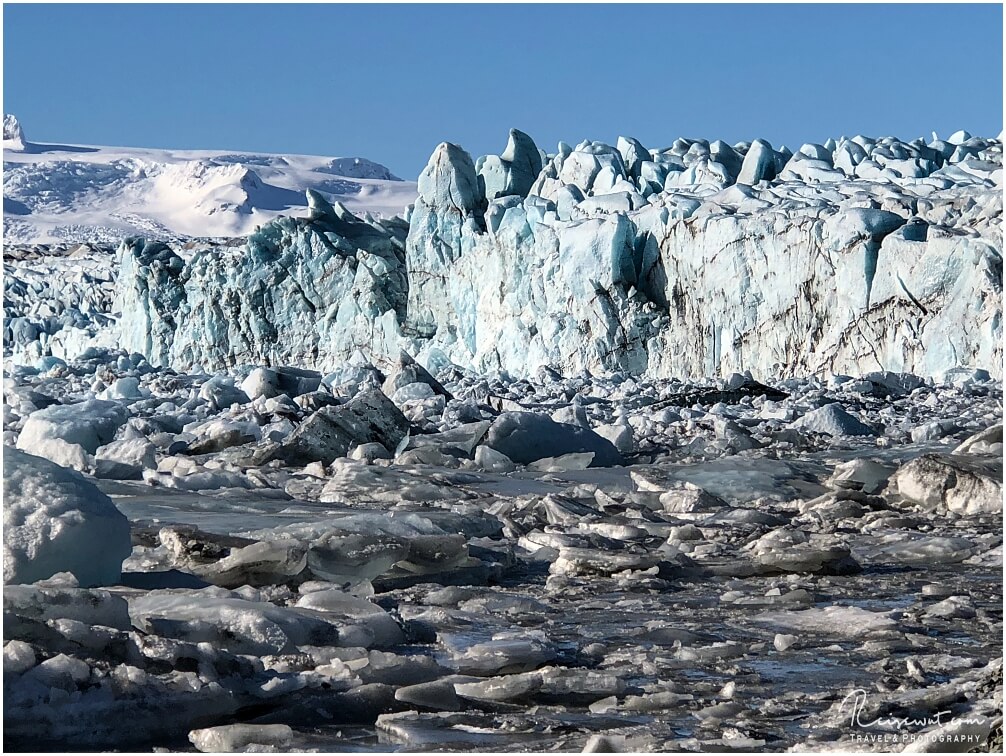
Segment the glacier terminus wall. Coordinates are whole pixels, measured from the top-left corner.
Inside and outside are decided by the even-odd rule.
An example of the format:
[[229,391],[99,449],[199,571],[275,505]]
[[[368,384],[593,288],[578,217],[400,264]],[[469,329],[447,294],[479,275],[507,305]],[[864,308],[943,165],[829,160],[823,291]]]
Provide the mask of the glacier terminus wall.
[[433,369],[453,363],[465,369],[528,375],[544,364],[566,374],[624,372],[653,378],[702,376],[749,370],[761,378],[833,373],[860,375],[878,369],[934,375],[955,367],[983,368],[999,377],[1002,361],[1002,142],[960,132],[945,140],[846,138],[779,151],[763,140],[738,144],[679,139],[666,149],[648,149],[635,140],[621,137],[615,147],[590,141],[546,155],[526,134],[513,130],[503,153],[473,160],[459,145],[440,144],[418,180],[419,197],[402,219],[360,218],[312,193],[308,219],[280,218],[263,226],[240,247],[209,247],[184,259],[169,248],[133,239],[122,244],[114,304],[118,344],[160,365],[211,370],[239,365],[293,365],[326,371],[360,358],[379,364],[405,350]]

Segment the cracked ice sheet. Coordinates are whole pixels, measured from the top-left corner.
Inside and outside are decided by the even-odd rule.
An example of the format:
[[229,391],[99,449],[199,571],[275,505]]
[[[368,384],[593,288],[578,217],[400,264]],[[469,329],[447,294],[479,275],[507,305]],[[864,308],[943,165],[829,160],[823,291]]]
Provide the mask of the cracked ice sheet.
[[131,521],[152,521],[162,525],[173,524],[193,525],[209,532],[228,534],[249,530],[273,528],[284,525],[323,520],[337,516],[368,512],[379,513],[384,510],[359,510],[325,503],[304,501],[270,496],[267,491],[242,491],[240,497],[214,496],[194,492],[152,488],[141,483],[135,484],[101,480],[96,483],[112,498],[116,505]]
[[[659,486],[664,481],[688,481],[728,500],[749,502],[759,497],[782,499],[817,496],[826,490],[821,483],[830,473],[837,460],[870,459],[882,463],[903,462],[925,453],[946,448],[939,441],[892,449],[844,450],[812,454],[797,462],[761,458],[757,459],[725,458],[701,462],[631,467],[594,468],[556,473],[524,471],[508,476],[481,472],[466,471],[464,485],[467,490],[488,497],[556,494],[576,484],[595,485],[608,492],[627,492],[637,488],[630,477],[632,470],[645,470]],[[222,534],[272,529],[308,523],[317,523],[346,515],[367,513],[387,515],[386,506],[350,507],[331,503],[279,498],[268,490],[242,490],[239,495],[214,495],[155,488],[139,483],[97,480],[98,487],[112,497],[116,504],[131,521],[150,520],[161,524],[184,523]],[[458,475],[458,471],[428,466],[427,474]],[[428,508],[423,515],[435,519],[437,510]]]
[[[271,497],[259,491],[241,491],[238,498],[210,496],[193,492],[158,489],[111,481],[97,481],[131,522],[152,522],[158,525],[183,524],[195,526],[208,532],[226,535],[245,533],[284,535],[295,535],[365,522],[368,518],[375,522],[394,520],[410,524],[418,516],[406,510],[394,511],[378,508],[343,507],[326,503]],[[447,509],[428,508],[423,510],[422,517],[435,527],[439,521],[454,523],[459,517]]]

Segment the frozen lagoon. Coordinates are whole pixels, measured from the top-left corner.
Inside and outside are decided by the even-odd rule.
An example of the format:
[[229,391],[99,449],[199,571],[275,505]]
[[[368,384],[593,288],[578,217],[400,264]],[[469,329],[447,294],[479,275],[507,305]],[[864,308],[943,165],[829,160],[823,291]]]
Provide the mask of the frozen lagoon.
[[[879,712],[898,716],[949,709],[995,721],[1001,638],[1001,512],[961,515],[902,502],[872,481],[924,455],[948,455],[968,432],[964,428],[943,439],[878,445],[876,438],[807,436],[811,449],[779,455],[772,447],[725,455],[686,444],[618,467],[496,473],[475,468],[338,459],[320,477],[275,465],[260,469],[271,487],[185,491],[134,481],[96,480],[131,522],[134,548],[120,585],[98,589],[106,602],[124,601],[118,629],[86,615],[94,593],[54,585],[42,617],[19,592],[7,600],[14,635],[47,655],[57,651],[87,664],[87,680],[35,666],[7,676],[7,745],[25,748],[47,730],[60,748],[188,747],[188,732],[235,722],[291,728],[205,730],[194,742],[221,748],[261,742],[286,750],[580,750],[594,734],[633,750],[826,749],[855,743],[844,696],[862,687]],[[999,383],[975,386],[974,416],[998,412]],[[107,725],[109,711],[135,718],[134,741]],[[715,439],[714,414],[692,427],[693,438]],[[725,410],[742,419],[757,408],[740,403]],[[901,407],[921,407],[925,389]],[[342,569],[343,583],[317,578]],[[323,545],[341,544],[336,563]]]

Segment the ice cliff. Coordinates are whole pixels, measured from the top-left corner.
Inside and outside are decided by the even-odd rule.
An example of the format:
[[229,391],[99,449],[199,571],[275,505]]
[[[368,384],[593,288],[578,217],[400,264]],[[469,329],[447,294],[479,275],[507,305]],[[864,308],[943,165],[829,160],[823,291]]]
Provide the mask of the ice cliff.
[[[410,286],[408,323],[457,363],[524,374],[543,364],[567,370],[620,370],[659,377],[706,375],[749,369],[763,375],[892,370],[930,374],[959,365],[997,366],[1001,361],[1001,144],[956,134],[954,144],[935,141],[930,145],[860,139],[806,146],[790,158],[760,140],[747,148],[678,140],[669,151],[647,152],[636,140],[620,139],[617,149],[596,142],[561,148],[544,166],[527,194],[494,187],[457,146],[440,145],[419,182],[420,197],[412,214],[406,256]],[[530,140],[515,131],[506,153],[529,155],[536,151]]]
[[408,229],[402,219],[364,221],[309,191],[309,218],[279,218],[250,236],[245,246],[199,251],[186,263],[165,245],[131,238],[122,244],[119,283],[114,308],[121,313],[121,346],[144,355],[156,365],[214,366],[252,364],[313,366],[347,358],[357,349],[387,353],[399,340],[397,320],[405,316],[404,240]]
[[566,373],[623,371],[662,379],[749,370],[764,377],[891,370],[931,375],[962,365],[1002,373],[1002,143],[960,132],[943,141],[848,138],[778,150],[764,140],[738,144],[679,139],[665,150],[647,149],[635,139],[620,138],[615,146],[589,141],[545,155],[525,133],[514,130],[503,153],[473,160],[460,146],[440,144],[418,181],[419,198],[404,220],[360,219],[312,194],[309,219],[281,218],[262,227],[241,247],[205,248],[186,261],[163,245],[131,239],[122,245],[115,303],[120,346],[172,367],[213,369],[241,364],[294,365],[329,370],[360,355],[379,364],[405,350],[431,368],[454,363],[482,372],[498,369],[525,376],[545,364]]

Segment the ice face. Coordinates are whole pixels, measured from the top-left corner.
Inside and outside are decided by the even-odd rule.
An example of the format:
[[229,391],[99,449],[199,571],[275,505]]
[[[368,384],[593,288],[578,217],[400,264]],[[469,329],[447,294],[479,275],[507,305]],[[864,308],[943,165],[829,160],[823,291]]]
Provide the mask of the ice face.
[[[595,141],[564,147],[537,170],[541,154],[529,136],[514,130],[503,153],[474,161],[457,144],[440,144],[419,180],[419,197],[407,220],[364,221],[310,193],[310,218],[273,220],[250,237],[245,247],[209,247],[183,259],[165,246],[131,239],[122,246],[114,301],[94,300],[91,314],[56,324],[36,316],[7,320],[13,355],[24,363],[47,355],[71,358],[88,346],[119,343],[156,364],[212,370],[241,364],[294,365],[330,372],[357,358],[391,367],[403,349],[425,366],[451,362],[464,369],[530,375],[542,365],[567,374],[624,372],[652,377],[695,376],[750,370],[766,377],[889,370],[935,375],[963,365],[1001,372],[1001,143],[972,137],[957,145],[856,138],[804,145],[794,155],[760,140],[735,146],[680,139],[669,149],[648,151],[636,140],[621,138],[616,149]],[[83,293],[69,287],[55,294],[61,307],[83,309]],[[15,270],[11,297],[27,298],[35,280]],[[112,332],[106,314],[121,313]]]
[[[285,218],[268,225],[248,239],[248,248],[200,251],[182,269],[179,259],[163,249],[128,240],[120,249],[121,285],[115,302],[122,313],[120,332],[124,347],[144,354],[156,365],[266,364],[332,367],[351,358],[358,345],[398,344],[397,314],[404,310],[407,289],[402,251],[405,229],[402,220],[364,222],[312,193],[310,219]],[[386,345],[377,352],[390,352]]]
[[177,324],[176,317],[185,299],[184,285],[179,281],[184,265],[184,261],[165,244],[137,239],[126,239],[119,249],[119,283],[113,305],[114,310],[125,314],[120,321],[120,333],[123,346],[144,355],[152,365],[168,365],[171,358],[171,349]]

